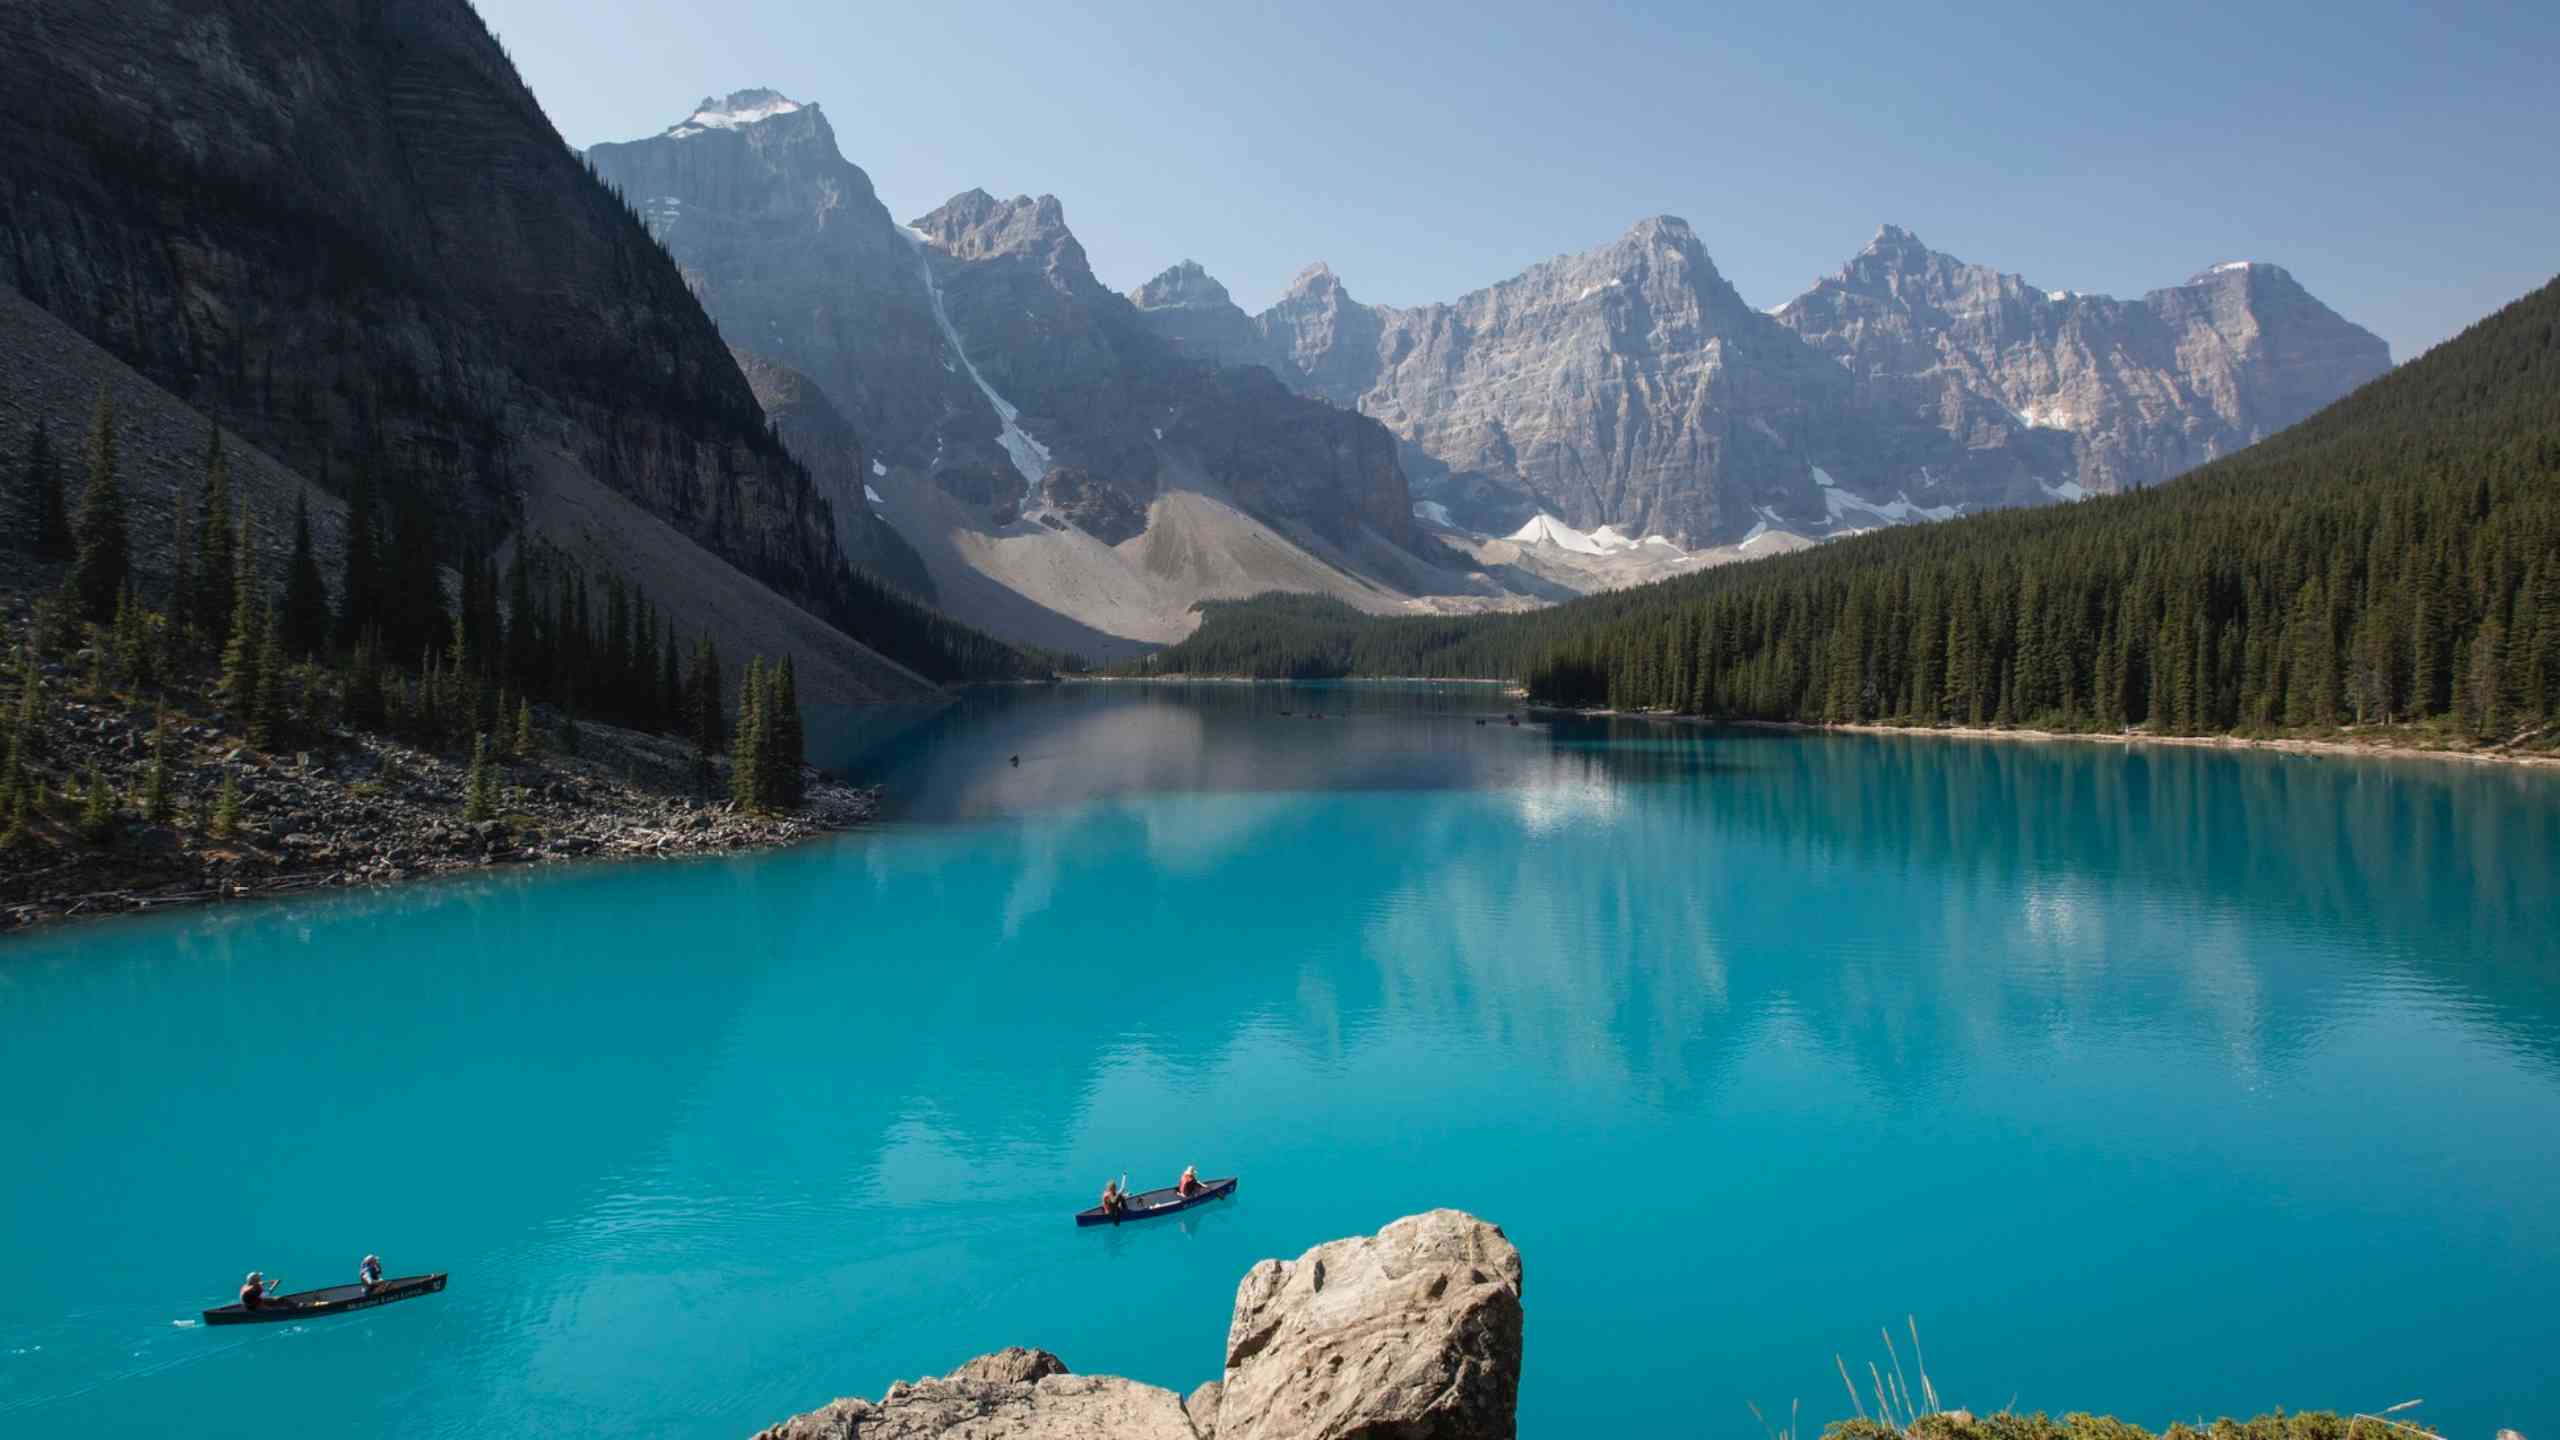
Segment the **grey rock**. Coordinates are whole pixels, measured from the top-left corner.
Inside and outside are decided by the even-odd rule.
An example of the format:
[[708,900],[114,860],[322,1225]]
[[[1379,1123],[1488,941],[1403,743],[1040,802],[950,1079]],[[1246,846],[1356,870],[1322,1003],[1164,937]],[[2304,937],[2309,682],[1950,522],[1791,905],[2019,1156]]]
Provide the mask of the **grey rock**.
[[1220,1440],[1345,1440],[1386,1435],[1471,1440],[1505,1440],[1516,1433],[1516,1401],[1523,1341],[1522,1270],[1519,1253],[1498,1228],[1455,1210],[1438,1210],[1396,1221],[1374,1236],[1340,1240],[1311,1249],[1294,1262],[1263,1260],[1248,1273],[1237,1292],[1216,1426]]
[[[1934,252],[1891,226],[1839,274],[1770,316],[1751,309],[1724,280],[1686,222],[1661,215],[1596,250],[1552,260],[1453,303],[1400,309],[1359,305],[1327,267],[1314,267],[1253,323],[1273,368],[1297,388],[1376,417],[1402,440],[1415,495],[1444,504],[1458,523],[1501,534],[1543,511],[1585,530],[1609,524],[1630,538],[1656,532],[1692,544],[1737,541],[1762,522],[1817,538],[1895,522],[2130,488],[2168,478],[2290,424],[2388,368],[2383,342],[2334,315],[2275,265],[2226,265],[2134,303],[2044,290]],[[1233,331],[1205,286],[1185,281],[1161,312],[1186,335]]]
[[931,1437],[972,1440],[1198,1440],[1180,1397],[1171,1391],[1117,1378],[1075,1376],[1046,1352],[1012,1350],[971,1361],[944,1378],[892,1385],[879,1401],[843,1399],[760,1432],[757,1440],[925,1440]]
[[758,1440],[1089,1440],[1492,1440],[1513,1436],[1523,1329],[1520,1256],[1498,1228],[1457,1211],[1439,1210],[1397,1221],[1375,1235],[1331,1242],[1289,1262],[1267,1260],[1253,1267],[1239,1287],[1228,1338],[1225,1374],[1188,1395],[1119,1379],[1073,1376],[1054,1354],[1016,1348],[974,1359],[941,1379],[893,1384],[878,1401],[845,1398],[761,1432]]
[[[1974,453],[2013,452],[2034,491],[1989,500],[2045,498],[2035,491],[2074,482],[2091,494],[2156,484],[2291,425],[2390,368],[2387,345],[2314,299],[2281,266],[2231,261],[2135,301],[2034,287],[2022,278],[1932,251],[1907,230],[1888,225],[1842,270],[1778,311],[1778,319],[1857,376],[1871,421],[1921,443],[1935,429]],[[1962,466],[1969,457],[1942,453],[1941,465]]]

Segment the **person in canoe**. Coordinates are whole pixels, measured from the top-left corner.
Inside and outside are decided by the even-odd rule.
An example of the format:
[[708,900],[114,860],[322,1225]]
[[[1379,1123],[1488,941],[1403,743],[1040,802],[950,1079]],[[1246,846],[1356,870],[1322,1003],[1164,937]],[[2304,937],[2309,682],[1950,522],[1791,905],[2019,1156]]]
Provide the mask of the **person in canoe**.
[[260,1272],[252,1270],[246,1277],[239,1291],[239,1303],[246,1309],[254,1311],[263,1307],[268,1301],[270,1292],[277,1282],[264,1279]]
[[1179,1178],[1177,1185],[1178,1194],[1185,1199],[1198,1193],[1204,1188],[1198,1178],[1195,1165],[1187,1165]]
[[378,1256],[373,1254],[367,1254],[360,1265],[359,1282],[369,1292],[382,1284],[383,1278],[382,1266]]
[[1124,1211],[1126,1201],[1117,1179],[1106,1180],[1101,1194],[1100,1207],[1105,1215],[1116,1217]]

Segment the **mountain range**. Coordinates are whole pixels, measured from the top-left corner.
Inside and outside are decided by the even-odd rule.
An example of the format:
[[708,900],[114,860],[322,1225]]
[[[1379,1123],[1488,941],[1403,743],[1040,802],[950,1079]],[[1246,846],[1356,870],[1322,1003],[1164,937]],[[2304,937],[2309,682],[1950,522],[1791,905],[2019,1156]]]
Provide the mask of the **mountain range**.
[[1551,260],[1452,303],[1405,309],[1360,304],[1327,266],[1310,267],[1270,310],[1248,317],[1198,264],[1185,261],[1132,293],[1158,332],[1193,353],[1268,367],[1300,389],[1379,418],[1404,442],[1415,494],[1463,527],[1502,535],[1547,514],[1575,529],[1662,535],[1685,546],[1739,541],[1772,529],[1813,536],[2140,487],[2233,452],[2310,414],[2390,367],[2385,343],[2326,308],[2277,265],[2230,261],[2132,302],[2055,290],[1933,251],[1890,224],[1836,275],[1765,315],[1742,301],[1686,221],[1657,215],[1603,248]]
[[1188,634],[1199,602],[1276,589],[1327,593],[1373,613],[1516,608],[1896,524],[2155,484],[2287,426],[2389,368],[2387,348],[2268,263],[2225,263],[2134,302],[2052,290],[1938,253],[1891,225],[1835,275],[1774,312],[1744,302],[1686,221],[1656,215],[1595,250],[1554,259],[1450,303],[1402,308],[1361,304],[1326,265],[1311,266],[1269,310],[1248,315],[1204,266],[1185,260],[1122,297],[1099,284],[1058,200],[967,191],[903,225],[895,222],[816,104],[752,89],[707,99],[659,135],[591,148],[588,160],[640,210],[754,374],[797,372],[850,422],[851,439],[799,447],[840,507],[867,506],[918,551],[941,604],[996,632],[1107,657]]
[[[439,555],[522,555],[597,583],[617,575],[733,647],[801,652],[812,698],[890,697],[925,684],[936,646],[975,646],[922,605],[1008,638],[1109,659],[1190,634],[1202,602],[1280,590],[1328,595],[1372,614],[1520,609],[1893,524],[2138,487],[2250,444],[2388,368],[2387,350],[2270,264],[2226,263],[2134,302],[2053,291],[1936,253],[1889,225],[1838,274],[1773,312],[1743,302],[1689,224],[1668,215],[1444,305],[1367,306],[1321,264],[1254,316],[1190,261],[1123,296],[1098,281],[1058,199],[965,191],[900,224],[815,105],[760,89],[707,98],[658,135],[575,151],[464,0],[407,0],[279,12],[241,0],[23,3],[0,19],[0,51],[43,103],[0,112],[0,276],[25,304],[5,311],[31,347],[60,325],[97,354],[62,372],[130,374],[166,429],[221,426],[273,464],[275,494],[313,493],[327,550],[354,472],[432,517]],[[35,385],[0,439],[10,450],[40,418],[75,431],[78,403]],[[144,514],[178,508],[180,478],[140,495]],[[140,538],[147,574],[167,533]]]

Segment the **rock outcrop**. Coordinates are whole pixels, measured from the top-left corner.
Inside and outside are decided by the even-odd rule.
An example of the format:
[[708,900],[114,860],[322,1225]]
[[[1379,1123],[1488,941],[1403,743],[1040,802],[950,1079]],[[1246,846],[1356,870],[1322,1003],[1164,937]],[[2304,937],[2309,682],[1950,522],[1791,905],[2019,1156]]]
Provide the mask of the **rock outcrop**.
[[1396,1221],[1374,1236],[1340,1240],[1312,1249],[1293,1262],[1267,1260],[1255,1266],[1238,1289],[1217,1413],[1219,1440],[1361,1440],[1365,1437],[1454,1440],[1512,1434],[1523,1339],[1522,1270],[1519,1252],[1497,1228],[1457,1211],[1438,1210]]
[[1223,1375],[1184,1395],[1118,1378],[1077,1376],[1047,1351],[1009,1349],[971,1361],[941,1378],[893,1385],[879,1400],[843,1399],[763,1431],[758,1440],[1187,1440],[1506,1440],[1515,1434],[1523,1329],[1521,1257],[1499,1228],[1457,1211],[1439,1210],[1397,1221],[1373,1236],[1331,1241],[1291,1261],[1265,1260],[1239,1286]]

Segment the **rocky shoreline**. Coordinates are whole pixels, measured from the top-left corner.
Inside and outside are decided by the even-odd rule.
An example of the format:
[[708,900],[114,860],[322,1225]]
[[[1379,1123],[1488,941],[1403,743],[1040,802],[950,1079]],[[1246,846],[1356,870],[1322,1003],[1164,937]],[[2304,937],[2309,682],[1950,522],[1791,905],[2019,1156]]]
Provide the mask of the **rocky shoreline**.
[[2437,748],[2382,739],[2333,740],[2283,736],[2201,735],[2166,735],[2142,731],[2124,733],[2056,731],[2019,727],[1896,725],[1869,723],[1824,724],[1704,717],[1660,711],[1562,707],[1530,703],[1526,708],[1539,713],[1587,718],[1625,718],[1684,724],[1809,733],[1843,733],[1938,739],[1980,739],[2050,743],[2091,743],[2129,748],[2155,746],[2261,751],[2384,759],[2417,759],[2535,767],[2560,766],[2560,750],[2525,750],[2512,747],[2525,743],[2552,744],[2553,735],[2539,731],[2498,746]]
[[[373,733],[337,729],[294,751],[261,754],[210,722],[173,723],[168,733],[174,818],[156,822],[123,812],[102,837],[80,836],[66,815],[36,823],[29,838],[0,852],[0,931],[63,920],[344,887],[386,884],[473,869],[616,858],[672,858],[787,845],[859,824],[878,812],[877,789],[847,786],[810,769],[805,805],[790,814],[757,814],[712,797],[725,792],[725,761],[703,778],[688,746],[671,738],[582,722],[577,754],[493,759],[500,799],[492,819],[465,820],[468,763]],[[76,778],[95,771],[121,794],[139,794],[151,759],[153,715],[147,708],[64,699],[47,734],[54,767]],[[223,836],[206,824],[227,778],[238,796],[241,821]],[[558,735],[562,716],[543,713],[544,734]]]

